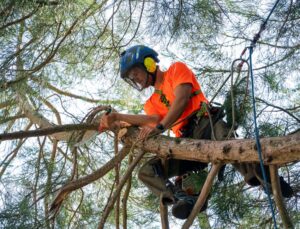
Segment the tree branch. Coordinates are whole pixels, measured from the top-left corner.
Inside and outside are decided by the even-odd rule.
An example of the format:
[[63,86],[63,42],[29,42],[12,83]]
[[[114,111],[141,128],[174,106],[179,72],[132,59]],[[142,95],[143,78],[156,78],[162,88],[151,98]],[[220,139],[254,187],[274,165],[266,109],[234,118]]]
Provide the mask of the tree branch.
[[120,195],[120,193],[124,185],[131,175],[133,170],[145,154],[145,151],[140,151],[128,168],[126,171],[126,172],[120,181],[119,185],[117,186],[116,190],[113,195],[108,204],[106,209],[105,209],[99,224],[98,229],[103,229],[108,216],[112,209],[117,199]]
[[[172,158],[190,160],[205,162],[221,162],[225,163],[248,162],[259,162],[255,140],[249,139],[238,139],[222,141],[218,141],[202,140],[182,138],[181,139],[164,136],[157,136],[146,141],[137,143],[137,147],[148,152],[156,154],[159,156],[167,158],[172,157]],[[283,164],[300,160],[300,132],[291,135],[280,137],[262,138],[261,142],[264,161],[265,164]],[[91,124],[84,123],[82,124],[68,124],[60,126],[56,126],[38,130],[13,132],[13,133],[0,134],[0,141],[48,135],[63,132],[89,130],[97,130],[99,124],[95,123]],[[131,145],[136,141],[139,129],[135,127],[129,127],[127,134],[122,138],[126,145]]]
[[12,21],[0,27],[0,30],[2,30],[6,28],[15,24],[17,24],[29,18],[33,15],[38,11],[38,7],[37,9],[35,9],[30,13],[29,14],[22,17],[14,21]]
[[161,193],[160,200],[160,210],[161,226],[162,224],[161,228],[164,229],[169,229],[168,211],[168,206],[163,204],[162,197],[163,199],[163,193]]
[[55,126],[47,128],[34,130],[26,131],[22,131],[14,132],[10,133],[0,134],[0,141],[18,139],[24,138],[41,136],[50,135],[57,133],[74,131],[91,130],[97,130],[99,124],[95,123],[91,124],[83,123],[81,124],[67,124],[59,126]]
[[[127,203],[131,187],[132,177],[132,175],[128,178],[126,186],[122,200],[122,209],[123,219],[122,217],[123,223],[123,228],[126,229],[127,229]],[[131,155],[129,155],[128,161],[128,165],[130,165],[131,164],[133,160],[133,156]]]
[[290,112],[288,110],[278,106],[271,104],[264,100],[259,98],[257,98],[255,99],[267,105],[278,109],[286,113],[290,116],[295,119],[300,123],[300,118],[297,117]]
[[50,210],[55,215],[58,211],[64,199],[73,191],[83,187],[97,180],[102,177],[115,167],[115,165],[124,159],[126,155],[130,152],[130,147],[125,147],[121,150],[120,150],[119,154],[114,156],[113,158],[100,168],[91,174],[88,175],[72,181],[63,186],[53,201],[51,205]]
[[[239,139],[220,141],[201,140],[184,138],[178,139],[165,136],[157,136],[146,141],[137,143],[137,147],[148,152],[156,154],[161,157],[166,158],[171,158],[207,162],[221,162],[225,163],[248,162],[259,162],[255,140],[249,139]],[[300,160],[300,131],[298,133],[291,135],[280,137],[262,138],[261,141],[264,163],[267,164],[283,164]],[[138,134],[138,129],[133,127],[129,127],[127,134],[122,138],[126,144],[131,144],[136,141]]]
[[211,188],[213,184],[213,181],[222,165],[223,164],[213,164],[211,169],[206,179],[200,194],[191,213],[186,221],[182,227],[184,229],[189,229],[192,224],[195,218],[204,204],[210,192]]
[[282,195],[278,174],[278,169],[276,165],[271,165],[270,168],[270,172],[272,189],[274,197],[275,202],[281,217],[283,223],[285,228],[294,228],[293,225],[292,221],[289,216],[289,214],[287,211]]

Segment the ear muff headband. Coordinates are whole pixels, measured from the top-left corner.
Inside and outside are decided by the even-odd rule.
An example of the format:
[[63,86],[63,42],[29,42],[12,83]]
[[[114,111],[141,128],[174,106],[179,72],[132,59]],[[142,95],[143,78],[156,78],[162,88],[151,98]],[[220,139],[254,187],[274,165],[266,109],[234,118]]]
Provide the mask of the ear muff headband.
[[144,66],[145,66],[147,71],[150,73],[154,73],[156,69],[156,63],[154,59],[150,57],[146,57],[144,60]]

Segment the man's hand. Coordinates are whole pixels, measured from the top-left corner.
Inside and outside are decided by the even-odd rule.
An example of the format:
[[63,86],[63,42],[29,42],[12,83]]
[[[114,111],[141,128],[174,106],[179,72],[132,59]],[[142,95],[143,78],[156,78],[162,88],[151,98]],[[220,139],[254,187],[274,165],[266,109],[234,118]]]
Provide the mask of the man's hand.
[[100,122],[99,128],[98,129],[100,133],[105,131],[106,130],[113,130],[119,127],[120,125],[120,123],[117,119],[116,121],[116,117],[115,113],[111,113],[109,114],[105,114],[101,117]]
[[152,135],[161,133],[162,132],[155,127],[147,126],[143,126],[140,131],[138,137],[140,139],[145,140],[150,136]]

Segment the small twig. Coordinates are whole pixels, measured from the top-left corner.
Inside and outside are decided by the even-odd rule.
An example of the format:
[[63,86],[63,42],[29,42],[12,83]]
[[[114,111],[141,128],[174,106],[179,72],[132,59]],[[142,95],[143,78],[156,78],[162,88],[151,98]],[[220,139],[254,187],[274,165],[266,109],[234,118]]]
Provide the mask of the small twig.
[[[119,229],[120,225],[119,226],[120,222],[119,218],[120,216],[120,195],[119,195],[116,202],[115,209],[115,225],[116,229]],[[120,167],[121,161],[115,165],[115,181],[117,187],[119,185],[120,177]],[[115,155],[118,155],[118,131],[114,132],[114,145]]]
[[115,164],[119,162],[118,160],[122,160],[130,151],[130,147],[125,147],[120,151],[119,155],[113,157],[113,158],[100,168],[91,174],[88,175],[72,181],[63,186],[60,190],[56,197],[53,201],[51,205],[50,210],[53,214],[54,218],[57,213],[65,198],[73,191],[83,187],[102,177],[106,174],[113,168],[114,168]]
[[282,108],[282,107],[271,104],[264,100],[256,97],[256,101],[257,100],[267,105],[278,109],[286,113],[290,116],[296,120],[300,123],[300,118],[297,117],[290,112],[286,109]]
[[104,209],[106,209],[112,196],[113,195],[116,184],[116,180],[114,180],[113,184],[112,184],[110,192],[107,199],[106,206],[105,204]]
[[71,225],[72,221],[78,212],[81,205],[82,205],[84,197],[84,193],[82,189],[80,189],[81,196],[80,199],[79,203],[77,207],[73,213],[69,221],[68,225],[68,229],[70,228],[72,224]]

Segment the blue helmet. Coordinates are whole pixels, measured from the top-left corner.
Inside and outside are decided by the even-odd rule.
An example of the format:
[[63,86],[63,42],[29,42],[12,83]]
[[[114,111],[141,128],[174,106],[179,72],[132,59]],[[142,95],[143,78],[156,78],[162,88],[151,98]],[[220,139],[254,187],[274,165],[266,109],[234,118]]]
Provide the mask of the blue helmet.
[[144,68],[147,72],[147,68],[144,64],[144,59],[147,57],[151,57],[157,64],[159,61],[158,57],[157,59],[158,53],[156,52],[152,49],[146,46],[142,45],[137,45],[127,49],[127,50],[122,53],[121,52],[120,61],[120,70],[121,78],[126,79],[128,71],[134,67],[139,66],[140,66]]

